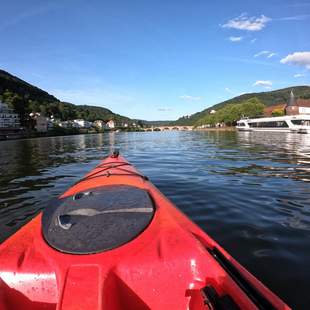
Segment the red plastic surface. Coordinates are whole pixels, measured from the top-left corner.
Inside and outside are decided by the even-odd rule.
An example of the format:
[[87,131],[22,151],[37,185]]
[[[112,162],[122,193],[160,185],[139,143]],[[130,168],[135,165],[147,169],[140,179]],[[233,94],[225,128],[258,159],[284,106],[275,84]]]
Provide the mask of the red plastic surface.
[[[247,280],[271,302],[276,309],[290,309],[284,303],[238,263],[213,240],[182,213],[148,181],[136,175],[130,175],[120,167],[134,173],[138,173],[132,166],[112,167],[127,161],[120,156],[117,158],[107,158],[100,164],[112,164],[109,169],[104,171],[98,166],[89,175],[95,173],[98,177],[83,181],[71,187],[62,197],[68,196],[87,189],[105,185],[125,184],[139,187],[148,191],[154,200],[156,210],[153,220],[146,230],[133,240],[118,248],[97,254],[85,255],[64,254],[50,247],[43,238],[41,232],[41,215],[39,215],[0,245],[0,309],[141,309],[208,309],[203,303],[201,288],[211,284],[220,296],[228,293],[241,309],[257,309],[253,303],[206,249],[216,246]],[[105,174],[109,170],[109,177]]]

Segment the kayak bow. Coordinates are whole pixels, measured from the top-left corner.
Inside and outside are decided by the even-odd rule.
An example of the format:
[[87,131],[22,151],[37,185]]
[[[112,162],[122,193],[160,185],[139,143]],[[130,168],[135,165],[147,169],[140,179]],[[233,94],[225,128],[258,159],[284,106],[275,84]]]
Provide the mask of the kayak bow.
[[289,309],[289,307],[237,262],[220,246],[172,204],[148,179],[117,153],[114,153],[52,203],[40,214],[0,245],[0,309],[174,309]]

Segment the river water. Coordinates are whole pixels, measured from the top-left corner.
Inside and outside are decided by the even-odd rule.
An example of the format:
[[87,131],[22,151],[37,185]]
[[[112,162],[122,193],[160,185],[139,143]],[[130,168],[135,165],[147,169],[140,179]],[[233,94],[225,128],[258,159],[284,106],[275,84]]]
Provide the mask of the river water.
[[60,194],[92,168],[115,147],[145,175],[186,214],[225,248],[242,264],[291,306],[297,309],[309,309],[310,305],[309,289],[310,285],[310,135],[287,134],[283,133],[211,132],[147,132],[143,133],[114,133],[42,138],[0,142],[0,243],[33,217],[48,204],[49,200]]

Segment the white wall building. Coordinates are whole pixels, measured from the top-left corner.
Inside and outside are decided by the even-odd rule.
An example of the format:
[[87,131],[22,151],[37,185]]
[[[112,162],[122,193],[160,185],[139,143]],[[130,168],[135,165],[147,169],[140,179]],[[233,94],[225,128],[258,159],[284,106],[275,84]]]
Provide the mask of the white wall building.
[[111,129],[115,128],[115,122],[112,120],[111,120],[107,122],[106,125],[109,129]]
[[3,103],[0,100],[0,129],[20,128],[20,122],[18,114],[15,113],[14,114],[12,109],[9,109],[7,104]]
[[92,123],[82,119],[75,119],[73,122],[79,126],[76,127],[81,128],[90,128],[92,127]]
[[43,116],[38,115],[36,118],[36,125],[35,127],[38,132],[47,132],[48,128],[48,118]]
[[94,126],[100,129],[104,129],[107,128],[107,127],[104,121],[100,120],[96,120],[95,122],[94,120]]

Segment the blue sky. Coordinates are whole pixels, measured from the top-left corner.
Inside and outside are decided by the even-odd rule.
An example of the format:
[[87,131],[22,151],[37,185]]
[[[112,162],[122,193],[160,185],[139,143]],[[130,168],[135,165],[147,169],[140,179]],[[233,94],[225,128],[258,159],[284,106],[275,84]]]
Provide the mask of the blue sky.
[[227,1],[163,0],[150,1],[146,0],[109,1],[55,0],[51,1],[34,0],[22,1],[12,0],[1,3],[0,36],[0,67],[45,90],[62,100],[78,104],[87,104],[107,107],[113,111],[130,117],[151,120],[167,120],[194,113],[214,104],[246,92],[263,91],[295,85],[310,85],[310,0]]

